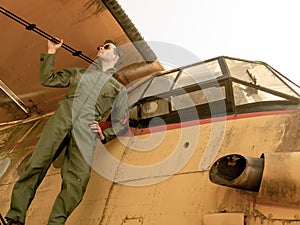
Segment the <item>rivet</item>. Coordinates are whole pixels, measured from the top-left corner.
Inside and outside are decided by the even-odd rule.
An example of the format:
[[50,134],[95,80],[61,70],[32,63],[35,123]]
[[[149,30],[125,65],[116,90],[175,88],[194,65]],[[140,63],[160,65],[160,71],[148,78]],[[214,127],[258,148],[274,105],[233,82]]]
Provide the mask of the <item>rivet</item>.
[[189,142],[185,142],[184,147],[184,148],[188,148],[190,144]]

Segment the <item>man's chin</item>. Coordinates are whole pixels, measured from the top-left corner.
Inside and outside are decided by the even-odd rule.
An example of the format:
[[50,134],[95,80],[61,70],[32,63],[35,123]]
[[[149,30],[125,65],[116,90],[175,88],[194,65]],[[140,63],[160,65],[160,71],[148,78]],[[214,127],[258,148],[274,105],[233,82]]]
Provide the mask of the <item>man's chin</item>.
[[101,58],[101,57],[97,55],[98,56],[96,56],[94,61],[96,62],[100,62]]

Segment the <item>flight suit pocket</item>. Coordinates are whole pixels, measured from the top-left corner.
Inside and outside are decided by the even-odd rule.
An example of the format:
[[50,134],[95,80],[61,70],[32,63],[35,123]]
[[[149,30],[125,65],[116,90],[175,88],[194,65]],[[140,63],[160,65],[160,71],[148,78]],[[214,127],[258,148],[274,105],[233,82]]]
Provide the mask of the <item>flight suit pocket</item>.
[[114,101],[116,97],[116,93],[114,91],[110,90],[104,90],[106,91],[102,91],[99,96],[98,99],[96,106],[96,109],[101,117],[104,117],[111,109],[114,103]]
[[112,91],[105,91],[101,93],[101,96],[104,98],[113,98],[113,100],[116,96],[116,93]]
[[74,83],[71,85],[69,87],[67,91],[67,98],[70,98],[79,97],[84,90],[88,89],[88,86],[87,88],[85,82],[81,81],[78,83]]

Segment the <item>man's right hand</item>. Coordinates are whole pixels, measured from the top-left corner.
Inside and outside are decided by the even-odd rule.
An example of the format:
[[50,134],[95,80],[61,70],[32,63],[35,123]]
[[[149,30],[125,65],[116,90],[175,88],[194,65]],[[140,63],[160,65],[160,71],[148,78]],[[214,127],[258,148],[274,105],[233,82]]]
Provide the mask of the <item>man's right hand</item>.
[[55,54],[58,49],[63,45],[63,38],[62,40],[61,38],[60,43],[56,44],[53,42],[49,40],[48,41],[48,54]]

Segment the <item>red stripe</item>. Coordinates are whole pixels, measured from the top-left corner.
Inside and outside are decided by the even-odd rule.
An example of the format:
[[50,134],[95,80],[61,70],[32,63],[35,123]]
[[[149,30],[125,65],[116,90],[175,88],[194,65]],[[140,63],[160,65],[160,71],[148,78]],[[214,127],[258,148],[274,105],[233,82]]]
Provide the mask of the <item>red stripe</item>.
[[[275,111],[259,112],[240,114],[233,115],[221,117],[203,119],[179,123],[169,124],[164,126],[160,126],[152,127],[151,130],[148,128],[138,129],[140,128],[132,128],[131,126],[131,132],[128,132],[122,135],[126,136],[132,136],[133,133],[136,136],[140,135],[147,134],[164,131],[166,130],[170,130],[187,127],[198,125],[213,123],[223,121],[238,119],[241,119],[257,117],[275,115],[286,114],[299,113],[299,110],[284,110],[280,111]],[[22,142],[17,142],[10,148],[8,149],[12,150],[16,149]],[[105,126],[105,130],[107,127],[111,127],[111,123],[106,122]],[[29,142],[32,144],[32,141],[37,141],[38,137]]]
[[[141,129],[137,128],[131,128],[131,132],[136,136],[140,135],[153,133],[162,131],[175,129],[193,126],[198,125],[213,123],[223,121],[238,119],[250,118],[257,117],[274,115],[285,114],[290,114],[295,113],[300,111],[298,110],[281,110],[283,111],[278,111],[258,112],[241,114],[237,114],[233,115],[220,117],[197,120],[179,123],[169,124],[164,126],[160,126],[152,127],[150,132],[150,128],[145,128]],[[130,135],[129,132],[128,135]],[[126,133],[125,136],[127,136]]]

